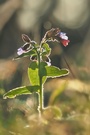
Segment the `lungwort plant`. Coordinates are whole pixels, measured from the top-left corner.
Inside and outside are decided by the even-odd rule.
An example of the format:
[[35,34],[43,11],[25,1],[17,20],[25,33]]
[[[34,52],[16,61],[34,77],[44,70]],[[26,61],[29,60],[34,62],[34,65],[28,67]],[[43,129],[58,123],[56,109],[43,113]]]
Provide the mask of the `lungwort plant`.
[[58,28],[52,28],[52,29],[46,32],[40,43],[41,44],[37,44],[34,40],[33,42],[27,35],[23,34],[22,35],[22,39],[24,43],[24,45],[20,47],[17,51],[17,55],[19,55],[14,59],[18,59],[24,57],[30,56],[30,64],[28,68],[28,76],[30,83],[30,85],[28,86],[24,86],[13,89],[8,92],[4,94],[4,99],[9,98],[14,98],[19,95],[31,94],[36,92],[38,94],[39,104],[37,108],[40,114],[41,114],[44,108],[44,102],[43,104],[44,99],[44,95],[43,94],[44,88],[43,86],[47,78],[54,78],[68,75],[69,71],[66,69],[60,69],[56,67],[51,65],[51,62],[49,56],[51,52],[51,49],[48,44],[50,41],[55,42],[53,41],[59,42],[66,47],[70,41],[69,42],[67,35],[66,37],[66,33],[60,32],[62,31]]

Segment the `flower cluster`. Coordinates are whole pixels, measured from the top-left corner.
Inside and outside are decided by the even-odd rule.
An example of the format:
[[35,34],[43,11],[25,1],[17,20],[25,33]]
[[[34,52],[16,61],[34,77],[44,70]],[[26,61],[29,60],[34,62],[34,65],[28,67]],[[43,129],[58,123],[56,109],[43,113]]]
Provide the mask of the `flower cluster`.
[[66,33],[62,32],[60,32],[58,36],[60,37],[60,42],[66,47],[70,41],[69,39],[68,41],[68,36],[67,38]]
[[67,35],[66,37],[66,33],[62,32],[61,31],[59,28],[52,28],[51,30],[47,31],[44,37],[45,40],[46,38],[46,41],[55,41],[59,42],[66,47],[70,41],[69,42]]
[[22,40],[24,41],[24,45],[20,47],[17,51],[18,56],[17,58],[23,57],[30,56],[30,58],[32,61],[34,56],[36,58],[39,53],[40,55],[41,60],[47,59],[50,63],[50,60],[48,56],[50,55],[51,51],[51,49],[47,43],[48,41],[52,41],[52,42],[56,41],[59,42],[66,47],[70,41],[69,41],[67,36],[66,33],[62,32],[61,31],[59,28],[52,28],[52,29],[46,32],[39,46],[36,42],[31,40],[27,35],[23,34],[22,35]]

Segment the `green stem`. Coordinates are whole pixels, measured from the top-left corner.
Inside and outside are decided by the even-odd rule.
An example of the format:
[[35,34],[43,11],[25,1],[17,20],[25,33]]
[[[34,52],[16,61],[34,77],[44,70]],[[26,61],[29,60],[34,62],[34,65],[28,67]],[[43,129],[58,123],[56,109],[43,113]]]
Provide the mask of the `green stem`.
[[[41,59],[40,52],[38,52],[38,67],[39,71],[38,69],[39,75],[39,81],[40,87],[39,100],[39,108],[38,109],[41,116],[43,109],[43,89],[42,78],[40,72],[41,67],[40,69],[41,63]],[[41,50],[41,45],[40,48]]]

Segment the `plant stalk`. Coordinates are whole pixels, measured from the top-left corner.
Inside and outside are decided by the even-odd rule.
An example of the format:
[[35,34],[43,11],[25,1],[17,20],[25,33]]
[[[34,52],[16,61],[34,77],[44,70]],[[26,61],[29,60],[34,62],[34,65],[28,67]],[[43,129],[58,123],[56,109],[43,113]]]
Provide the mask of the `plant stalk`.
[[[41,116],[43,109],[43,90],[42,77],[40,72],[41,68],[40,69],[41,64],[41,60],[40,51],[38,54],[38,67],[39,71],[38,69],[39,79],[40,90],[39,97],[39,106],[38,110]],[[41,50],[41,45],[40,48]]]

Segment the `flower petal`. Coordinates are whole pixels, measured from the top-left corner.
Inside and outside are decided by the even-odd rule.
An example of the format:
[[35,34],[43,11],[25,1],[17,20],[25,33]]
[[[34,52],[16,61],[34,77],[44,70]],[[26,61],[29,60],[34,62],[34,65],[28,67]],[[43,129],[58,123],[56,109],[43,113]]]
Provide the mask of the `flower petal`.
[[61,43],[66,47],[70,41],[70,40],[61,39]]
[[67,38],[66,33],[62,32],[60,32],[60,38],[63,39],[68,40],[68,36]]
[[21,48],[20,47],[17,51],[17,54],[20,55],[24,53],[24,50]]

